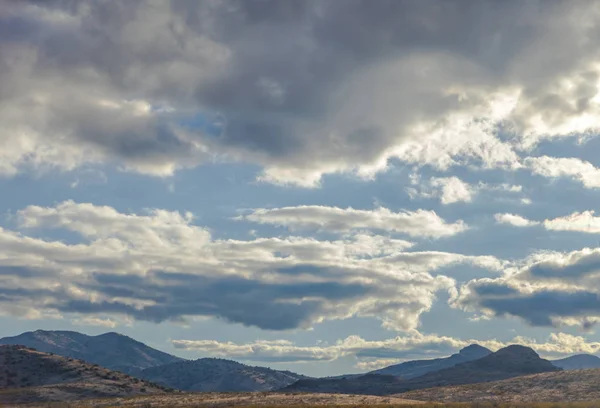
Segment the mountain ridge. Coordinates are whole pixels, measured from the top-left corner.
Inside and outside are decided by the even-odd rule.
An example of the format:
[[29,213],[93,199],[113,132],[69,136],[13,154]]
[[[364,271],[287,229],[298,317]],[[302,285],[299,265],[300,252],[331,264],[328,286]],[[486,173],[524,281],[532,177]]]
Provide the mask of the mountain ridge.
[[562,368],[564,370],[576,370],[585,369],[600,368],[600,358],[594,355],[588,354],[577,354],[562,359],[552,360],[551,359],[551,363],[558,367]]
[[111,369],[133,374],[145,368],[183,360],[183,359],[153,348],[128,336],[114,332],[109,332],[94,336],[90,336],[79,332],[69,331],[36,330],[36,331],[25,332],[19,335],[0,339],[0,345],[23,345],[44,352],[57,354],[66,357],[79,359]]
[[405,380],[390,375],[370,374],[361,377],[333,380],[312,379],[300,380],[282,390],[287,391],[343,393],[356,393],[376,395],[396,394],[418,389],[452,385],[467,384],[499,380],[530,374],[543,372],[560,371],[560,369],[547,360],[540,358],[538,354],[530,348],[518,345],[511,345],[478,359],[462,363],[437,371],[433,371],[420,376]]
[[282,371],[260,366],[251,366],[231,360],[212,358],[200,358],[202,359],[181,361],[142,370],[139,374],[141,378],[173,388],[188,391],[269,391],[281,388],[291,384],[300,379],[310,378],[290,371]]
[[472,344],[459,350],[459,352],[447,357],[423,360],[414,360],[405,362],[369,372],[366,374],[372,374],[391,375],[400,377],[404,379],[409,379],[421,376],[429,372],[436,371],[469,361],[484,357],[492,353],[492,351],[482,346],[476,344]]

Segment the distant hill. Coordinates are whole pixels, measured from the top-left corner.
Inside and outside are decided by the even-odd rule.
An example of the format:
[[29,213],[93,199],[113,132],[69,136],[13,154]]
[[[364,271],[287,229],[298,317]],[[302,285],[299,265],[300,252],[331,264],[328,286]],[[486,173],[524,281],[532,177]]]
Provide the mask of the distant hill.
[[62,356],[80,359],[112,369],[132,374],[146,368],[183,360],[180,358],[152,348],[127,336],[112,332],[94,336],[90,336],[72,331],[50,331],[38,330],[33,332],[28,332],[12,337],[7,337],[0,339],[0,345],[23,345],[45,352],[54,353]]
[[395,376],[372,374],[360,377],[336,380],[315,379],[301,380],[285,388],[285,391],[337,393],[354,393],[378,395],[385,395],[399,393],[419,389],[450,385],[467,384],[492,381],[530,374],[562,370],[548,361],[540,358],[536,352],[527,347],[512,345],[479,359],[463,363],[407,380],[403,380]]
[[404,379],[409,379],[421,376],[427,373],[437,371],[454,366],[458,364],[479,359],[492,353],[492,351],[484,347],[473,344],[462,349],[457,353],[445,358],[441,358],[425,360],[418,360],[410,361],[399,364],[386,367],[378,370],[372,371],[368,374],[375,374],[399,376]]
[[118,396],[128,396],[150,394],[165,394],[166,388],[111,370],[79,360],[41,352],[21,346],[5,346],[0,346],[0,404],[10,404],[52,401],[68,401],[89,398],[98,398]]
[[432,372],[419,377],[407,380],[405,384],[406,390],[426,388],[450,385],[467,384],[500,380],[520,376],[545,372],[559,371],[561,369],[553,365],[550,361],[543,359],[531,348],[518,345],[511,345],[480,359],[464,363],[445,369],[436,372]]
[[[554,402],[563,403],[579,401],[600,401],[600,369],[589,369],[552,372],[517,377],[500,381],[456,386],[439,387],[408,392],[398,396],[414,400],[448,402],[496,402],[500,403]],[[553,406],[563,406],[558,404]]]
[[405,380],[389,375],[368,374],[358,377],[348,377],[339,379],[331,378],[305,379],[300,380],[280,390],[284,392],[318,393],[337,394],[387,395],[392,394],[396,394],[404,391]]
[[588,354],[580,354],[557,360],[551,360],[552,364],[565,370],[574,370],[585,369],[600,368],[600,358],[596,356]]
[[142,371],[138,376],[153,382],[181,390],[194,391],[268,391],[284,387],[300,379],[309,378],[298,374],[287,371],[278,371],[263,367],[252,367],[230,360],[211,358],[204,358],[193,361],[182,361],[157,367],[148,368]]

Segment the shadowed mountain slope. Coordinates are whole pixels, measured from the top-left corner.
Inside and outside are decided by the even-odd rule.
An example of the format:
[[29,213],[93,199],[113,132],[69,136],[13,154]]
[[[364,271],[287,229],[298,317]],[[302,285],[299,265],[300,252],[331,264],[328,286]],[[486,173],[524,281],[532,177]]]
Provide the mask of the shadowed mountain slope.
[[188,391],[266,391],[278,389],[291,384],[300,379],[309,378],[289,371],[278,371],[263,367],[253,367],[229,360],[210,358],[203,358],[193,361],[183,361],[146,369],[139,374],[140,377],[162,385]]
[[492,353],[492,351],[484,347],[473,344],[462,349],[457,353],[445,358],[441,358],[425,360],[414,360],[372,371],[369,374],[391,375],[400,377],[404,379],[408,379],[415,378],[430,372],[437,371],[454,366],[458,364],[479,359]]
[[551,360],[552,364],[564,370],[576,370],[585,369],[600,368],[600,358],[594,355],[586,354],[580,354],[557,360]]

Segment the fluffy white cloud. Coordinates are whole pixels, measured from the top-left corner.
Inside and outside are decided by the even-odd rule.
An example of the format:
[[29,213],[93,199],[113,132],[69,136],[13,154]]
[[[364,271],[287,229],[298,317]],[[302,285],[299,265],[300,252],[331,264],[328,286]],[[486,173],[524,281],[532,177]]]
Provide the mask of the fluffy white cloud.
[[[417,195],[428,197],[434,196],[439,198],[442,204],[450,204],[458,202],[471,202],[475,192],[473,187],[454,176],[453,177],[439,178],[432,177],[429,182],[430,186],[430,191],[422,191]],[[409,194],[414,195],[416,191],[410,190]]]
[[449,265],[468,263],[495,270],[502,268],[502,262],[492,257],[463,255],[441,252],[405,252],[411,242],[357,232],[334,242],[298,237],[260,238],[247,241],[213,239],[207,230],[193,224],[193,214],[149,209],[146,214],[123,214],[110,207],[67,201],[52,207],[29,206],[18,212],[21,230],[40,229],[61,229],[73,232],[80,236],[80,243],[67,244],[56,240],[44,240],[6,229],[0,229],[0,301],[2,313],[33,318],[49,314],[74,314],[99,318],[127,318],[150,321],[181,320],[187,317],[210,316],[266,329],[281,330],[304,327],[329,319],[342,319],[354,316],[375,317],[388,329],[403,330],[417,328],[422,313],[430,309],[438,291],[454,291],[454,280],[434,271]]
[[579,181],[587,188],[600,188],[600,170],[590,163],[577,158],[558,158],[545,156],[539,157],[527,157],[524,161],[524,165],[530,169],[533,173],[552,178],[563,177],[570,177]]
[[596,234],[600,233],[600,217],[596,217],[594,211],[586,211],[582,212],[576,212],[564,217],[559,217],[554,219],[546,220],[543,223],[544,227],[549,230],[566,231],[575,231]]
[[544,356],[552,357],[578,353],[597,353],[600,349],[600,342],[589,341],[585,338],[564,333],[552,333],[545,343],[519,336],[507,342],[492,340],[481,341],[470,339],[466,340],[432,334],[424,334],[414,331],[408,335],[382,340],[366,340],[358,336],[351,336],[330,345],[299,346],[287,340],[264,341],[260,340],[254,342],[241,344],[230,342],[220,342],[212,340],[171,340],[176,348],[199,352],[206,355],[251,361],[268,362],[300,362],[331,361],[342,357],[353,356],[357,358],[356,367],[362,370],[371,370],[413,359],[421,359],[443,357],[471,344],[479,344],[494,351],[511,344],[518,344],[531,347]]
[[569,215],[552,219],[547,219],[542,222],[527,219],[519,215],[506,213],[493,215],[498,223],[503,224],[509,224],[518,227],[528,227],[538,225],[542,225],[545,229],[555,231],[574,231],[593,234],[600,234],[600,217],[596,217],[593,210],[576,212]]
[[471,202],[477,194],[483,191],[487,191],[511,193],[517,193],[522,191],[522,186],[518,185],[511,185],[506,183],[494,185],[482,182],[472,185],[467,183],[455,176],[449,177],[432,177],[426,182],[422,182],[418,174],[413,173],[411,176],[411,183],[414,187],[407,188],[408,195],[412,198],[422,197],[427,198],[438,198],[443,205],[451,204],[459,202]]
[[85,316],[83,317],[70,320],[72,324],[78,326],[96,326],[108,328],[114,328],[119,324],[115,320],[108,318],[101,318],[89,316]]
[[[27,167],[72,169],[85,163],[108,163],[121,168],[161,176],[170,175],[179,168],[195,166],[210,158],[257,163],[263,167],[262,180],[314,187],[325,173],[352,172],[367,178],[386,168],[389,157],[442,169],[465,164],[488,168],[518,169],[520,149],[528,149],[544,138],[588,134],[597,129],[600,117],[597,57],[600,47],[595,40],[600,13],[597,3],[585,1],[574,7],[568,2],[476,2],[466,12],[461,2],[379,3],[364,1],[249,2],[245,1],[204,2],[180,1],[115,3],[111,2],[10,2],[1,6],[0,25],[7,27],[0,41],[0,81],[4,86],[0,101],[1,141],[0,174],[13,175]],[[497,137],[499,127],[512,137],[508,140]],[[517,21],[518,28],[503,21]]]
[[461,220],[448,224],[433,211],[424,210],[393,212],[388,209],[381,207],[374,210],[359,210],[351,208],[343,209],[335,207],[319,206],[313,205],[267,209],[261,208],[255,209],[249,214],[236,218],[259,223],[283,226],[293,229],[302,229],[300,228],[338,232],[368,229],[401,233],[414,237],[425,237],[438,238],[455,235],[466,230],[468,226]]
[[519,215],[507,213],[499,213],[494,215],[496,222],[500,224],[509,224],[518,227],[526,227],[535,225],[539,224],[538,222],[529,220]]

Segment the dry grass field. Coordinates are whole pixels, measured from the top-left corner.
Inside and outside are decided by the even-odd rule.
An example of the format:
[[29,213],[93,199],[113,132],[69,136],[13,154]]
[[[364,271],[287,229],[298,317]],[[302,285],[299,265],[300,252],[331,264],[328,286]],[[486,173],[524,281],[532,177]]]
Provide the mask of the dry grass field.
[[465,403],[442,403],[413,401],[399,398],[357,395],[258,393],[176,393],[167,395],[140,396],[125,398],[96,399],[66,403],[51,403],[32,405],[26,405],[30,408],[74,408],[82,407],[107,408],[111,407],[130,408],[163,408],[172,407],[183,408],[220,407],[275,408],[311,406],[322,408],[332,408],[336,407],[345,408],[388,408],[392,407],[405,408],[596,408],[600,407],[600,402],[572,402],[520,403],[516,402],[504,403],[485,402]]
[[72,408],[77,407],[131,407],[139,408],[162,407],[274,407],[307,406],[329,407],[338,406],[350,407],[369,406],[386,406],[419,407],[426,406],[425,402],[411,401],[397,397],[384,397],[361,395],[327,394],[280,393],[274,392],[251,392],[249,393],[179,393],[130,397],[123,397],[100,399],[90,399],[65,403],[47,403],[27,405],[31,407],[68,407]]
[[600,407],[600,368],[583,370],[563,371],[538,374],[513,378],[505,380],[484,383],[442,387],[418,390],[396,395],[405,398],[426,401],[455,402],[523,403],[530,402],[549,402],[561,407],[570,402],[585,402],[590,401],[591,406]]

